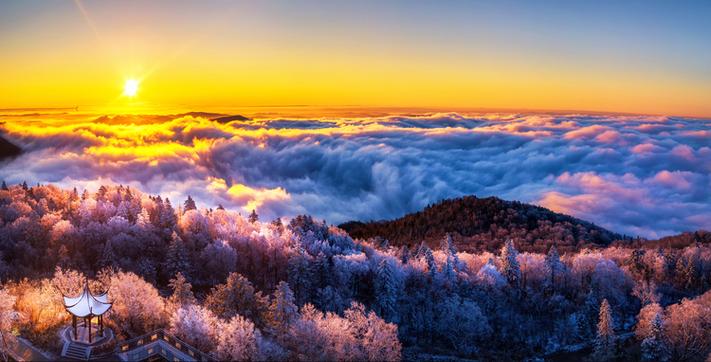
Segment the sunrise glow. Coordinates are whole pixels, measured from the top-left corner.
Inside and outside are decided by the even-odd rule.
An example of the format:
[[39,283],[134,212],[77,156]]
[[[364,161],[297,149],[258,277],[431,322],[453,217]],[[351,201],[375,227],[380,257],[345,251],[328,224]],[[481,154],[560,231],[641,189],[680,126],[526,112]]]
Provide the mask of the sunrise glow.
[[128,97],[135,97],[138,91],[139,85],[139,81],[134,79],[129,79],[125,82],[123,90],[123,94]]

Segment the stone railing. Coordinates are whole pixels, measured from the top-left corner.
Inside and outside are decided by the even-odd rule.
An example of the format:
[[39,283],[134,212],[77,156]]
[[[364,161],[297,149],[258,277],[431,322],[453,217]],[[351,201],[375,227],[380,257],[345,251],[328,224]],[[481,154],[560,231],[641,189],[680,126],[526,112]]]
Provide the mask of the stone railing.
[[184,360],[186,357],[192,360],[199,361],[215,361],[215,358],[191,346],[179,339],[161,329],[149,333],[117,344],[115,352],[119,357],[124,356],[129,360],[143,360],[154,355],[159,354],[169,361],[176,360]]

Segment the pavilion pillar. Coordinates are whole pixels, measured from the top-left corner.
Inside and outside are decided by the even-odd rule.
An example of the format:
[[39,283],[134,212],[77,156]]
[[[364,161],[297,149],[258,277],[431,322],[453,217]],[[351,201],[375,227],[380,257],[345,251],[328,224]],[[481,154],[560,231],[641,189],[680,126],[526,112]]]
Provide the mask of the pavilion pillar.
[[101,315],[98,318],[99,320],[100,334],[103,338],[104,334],[103,317],[103,315]]
[[91,345],[92,341],[91,326],[91,321],[92,317],[90,314],[88,317],[89,324],[88,322],[88,332],[89,342]]
[[75,341],[78,337],[77,336],[77,317],[74,315],[72,315],[72,322],[74,337]]

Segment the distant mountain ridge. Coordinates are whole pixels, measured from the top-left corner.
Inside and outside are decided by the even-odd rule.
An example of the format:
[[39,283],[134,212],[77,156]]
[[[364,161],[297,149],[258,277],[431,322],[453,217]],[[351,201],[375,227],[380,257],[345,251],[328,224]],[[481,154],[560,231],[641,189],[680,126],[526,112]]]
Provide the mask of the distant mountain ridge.
[[0,160],[4,159],[4,158],[17,156],[22,153],[22,149],[16,145],[7,140],[0,135]]
[[440,241],[447,233],[451,233],[459,251],[468,251],[497,250],[507,239],[513,239],[520,251],[546,252],[554,243],[560,252],[576,250],[586,246],[606,246],[614,241],[627,238],[621,235],[605,229],[594,224],[568,215],[557,213],[545,208],[515,201],[507,201],[495,197],[479,198],[474,195],[453,199],[448,199],[427,207],[421,211],[409,214],[395,220],[366,222],[352,221],[338,225],[356,239],[379,238],[387,239],[391,245],[402,245],[415,246],[423,241],[433,247],[438,246]]

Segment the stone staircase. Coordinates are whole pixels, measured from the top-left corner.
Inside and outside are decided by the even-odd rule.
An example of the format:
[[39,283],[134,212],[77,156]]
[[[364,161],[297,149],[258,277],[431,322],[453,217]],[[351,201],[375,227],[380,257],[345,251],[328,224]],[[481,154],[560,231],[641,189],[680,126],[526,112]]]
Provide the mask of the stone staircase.
[[90,351],[88,347],[84,345],[71,342],[67,347],[65,351],[63,351],[62,356],[68,359],[79,360],[88,360]]

